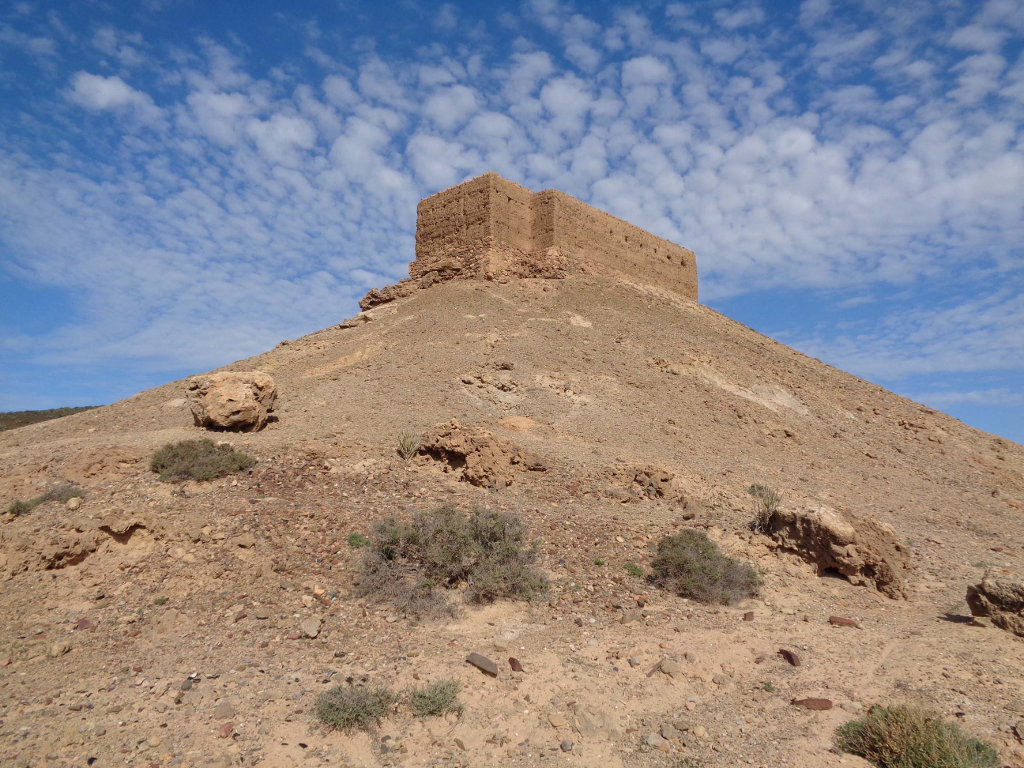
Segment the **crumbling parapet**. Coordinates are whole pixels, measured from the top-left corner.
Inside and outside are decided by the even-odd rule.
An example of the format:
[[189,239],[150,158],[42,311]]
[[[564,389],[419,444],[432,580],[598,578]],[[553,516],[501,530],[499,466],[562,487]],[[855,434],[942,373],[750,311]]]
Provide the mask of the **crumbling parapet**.
[[559,269],[559,256],[599,266],[675,291],[694,300],[698,298],[696,262],[694,252],[658,237],[555,189],[535,193],[492,172],[422,199],[417,210],[416,260],[409,268],[413,279],[431,272],[465,268],[467,258],[485,268],[500,268],[520,260],[543,269],[546,262]]

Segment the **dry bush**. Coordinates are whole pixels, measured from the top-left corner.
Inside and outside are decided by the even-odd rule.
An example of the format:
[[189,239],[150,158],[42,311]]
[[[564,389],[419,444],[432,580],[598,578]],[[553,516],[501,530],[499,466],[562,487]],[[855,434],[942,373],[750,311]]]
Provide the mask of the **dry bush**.
[[355,729],[368,730],[379,725],[381,720],[398,702],[399,696],[386,687],[380,686],[370,689],[356,687],[346,684],[337,684],[321,694],[317,699],[315,705],[315,713],[318,719],[327,726],[350,733]]
[[216,444],[208,438],[199,440],[188,440],[163,446],[152,458],[150,467],[164,481],[199,480],[210,480],[250,468],[256,463],[255,459],[242,452],[236,451],[228,444]]
[[997,753],[990,745],[965,735],[957,725],[945,722],[936,714],[925,709],[909,706],[894,706],[889,708],[875,707],[865,718],[848,722],[837,729],[835,736],[836,745],[841,750],[863,757],[880,768],[998,768],[1000,763]]
[[728,605],[739,599],[757,594],[760,579],[752,567],[725,556],[703,531],[688,529],[676,535],[663,537],[658,543],[656,556],[652,562],[653,582],[678,594],[701,602]]
[[489,603],[499,599],[528,599],[546,588],[546,580],[534,569],[535,549],[524,547],[525,527],[517,516],[489,510],[478,510],[466,517],[450,508],[442,508],[432,512],[418,514],[407,524],[390,517],[376,527],[363,557],[360,590],[364,595],[372,595],[390,600],[407,613],[430,616],[454,612],[444,591],[458,587],[465,587],[465,598],[471,603]]

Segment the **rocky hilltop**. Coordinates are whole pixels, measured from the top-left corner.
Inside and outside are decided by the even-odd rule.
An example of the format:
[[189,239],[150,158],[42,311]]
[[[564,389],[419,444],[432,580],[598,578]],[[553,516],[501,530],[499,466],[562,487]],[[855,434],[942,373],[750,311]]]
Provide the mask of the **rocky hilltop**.
[[[697,303],[693,295],[653,273],[558,245],[503,251],[490,240],[474,259],[472,244],[413,267],[408,282],[375,293],[357,317],[223,369],[265,372],[277,385],[273,416],[261,431],[212,433],[193,423],[186,381],[173,382],[112,405],[0,434],[0,504],[38,496],[56,484],[72,484],[84,495],[44,501],[27,513],[0,517],[0,765],[316,766],[339,765],[867,766],[864,759],[832,751],[834,728],[875,704],[923,703],[996,747],[1006,765],[1024,765],[1023,638],[970,615],[966,592],[988,572],[1019,572],[1024,546],[1024,447],[978,430],[787,348]],[[351,534],[371,535],[375,521],[444,507],[512,512],[524,521],[551,587],[541,599],[466,608],[454,618],[420,618],[358,591],[362,550],[348,544]],[[723,552],[758,569],[761,593],[729,606],[704,604],[660,589],[644,578],[660,538],[691,529],[706,532]],[[327,731],[312,715],[318,695],[338,682],[403,688],[442,677],[459,680],[463,715],[420,719],[400,707],[372,733]],[[163,483],[150,468],[151,455],[166,444],[211,435],[256,458],[253,468],[212,482]],[[860,538],[829,540],[830,562],[799,532],[752,531],[752,484],[777,490],[783,519],[854,521]],[[472,652],[497,662],[496,678],[464,662]],[[420,448],[407,461],[398,453],[399,435],[417,435]]]

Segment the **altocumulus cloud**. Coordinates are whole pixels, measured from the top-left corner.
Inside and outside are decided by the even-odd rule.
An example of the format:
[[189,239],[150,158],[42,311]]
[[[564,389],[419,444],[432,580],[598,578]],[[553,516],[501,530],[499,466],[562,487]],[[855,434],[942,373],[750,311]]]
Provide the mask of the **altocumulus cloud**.
[[[27,326],[5,317],[3,350],[12,392],[58,365],[90,370],[134,366],[147,384],[261,351],[285,337],[323,327],[355,311],[355,301],[367,288],[400,277],[413,254],[415,204],[423,195],[491,169],[536,189],[555,186],[699,252],[703,298],[728,308],[755,297],[765,309],[747,309],[744,319],[768,331],[780,329],[801,349],[894,386],[912,376],[975,373],[971,388],[1018,408],[1004,377],[1024,380],[1021,322],[1024,159],[1020,132],[1024,110],[1023,7],[1019,0],[964,5],[803,2],[781,10],[754,2],[656,5],[633,9],[538,0],[489,10],[452,3],[382,22],[369,4],[348,15],[329,8],[270,14],[255,6],[250,17],[216,26],[166,3],[130,14],[38,11],[25,3],[0,21],[0,40],[11,43],[0,82],[12,107],[0,115],[0,252],[10,291],[27,284],[60,293],[72,311]],[[801,327],[770,312],[796,292],[807,312]],[[944,391],[938,379],[914,390],[943,392],[942,403],[977,401]]]

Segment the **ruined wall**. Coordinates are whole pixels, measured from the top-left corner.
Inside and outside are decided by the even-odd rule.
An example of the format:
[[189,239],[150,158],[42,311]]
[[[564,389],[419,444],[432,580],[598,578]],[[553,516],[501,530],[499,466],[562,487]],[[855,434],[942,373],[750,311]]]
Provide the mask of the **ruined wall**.
[[696,258],[692,252],[601,211],[557,190],[547,190],[536,194],[491,172],[424,199],[418,206],[416,261],[410,265],[410,276],[417,279],[431,272],[461,270],[486,264],[499,266],[526,260],[534,262],[553,257],[552,247],[562,256],[617,271],[641,281],[669,289],[697,300]]

